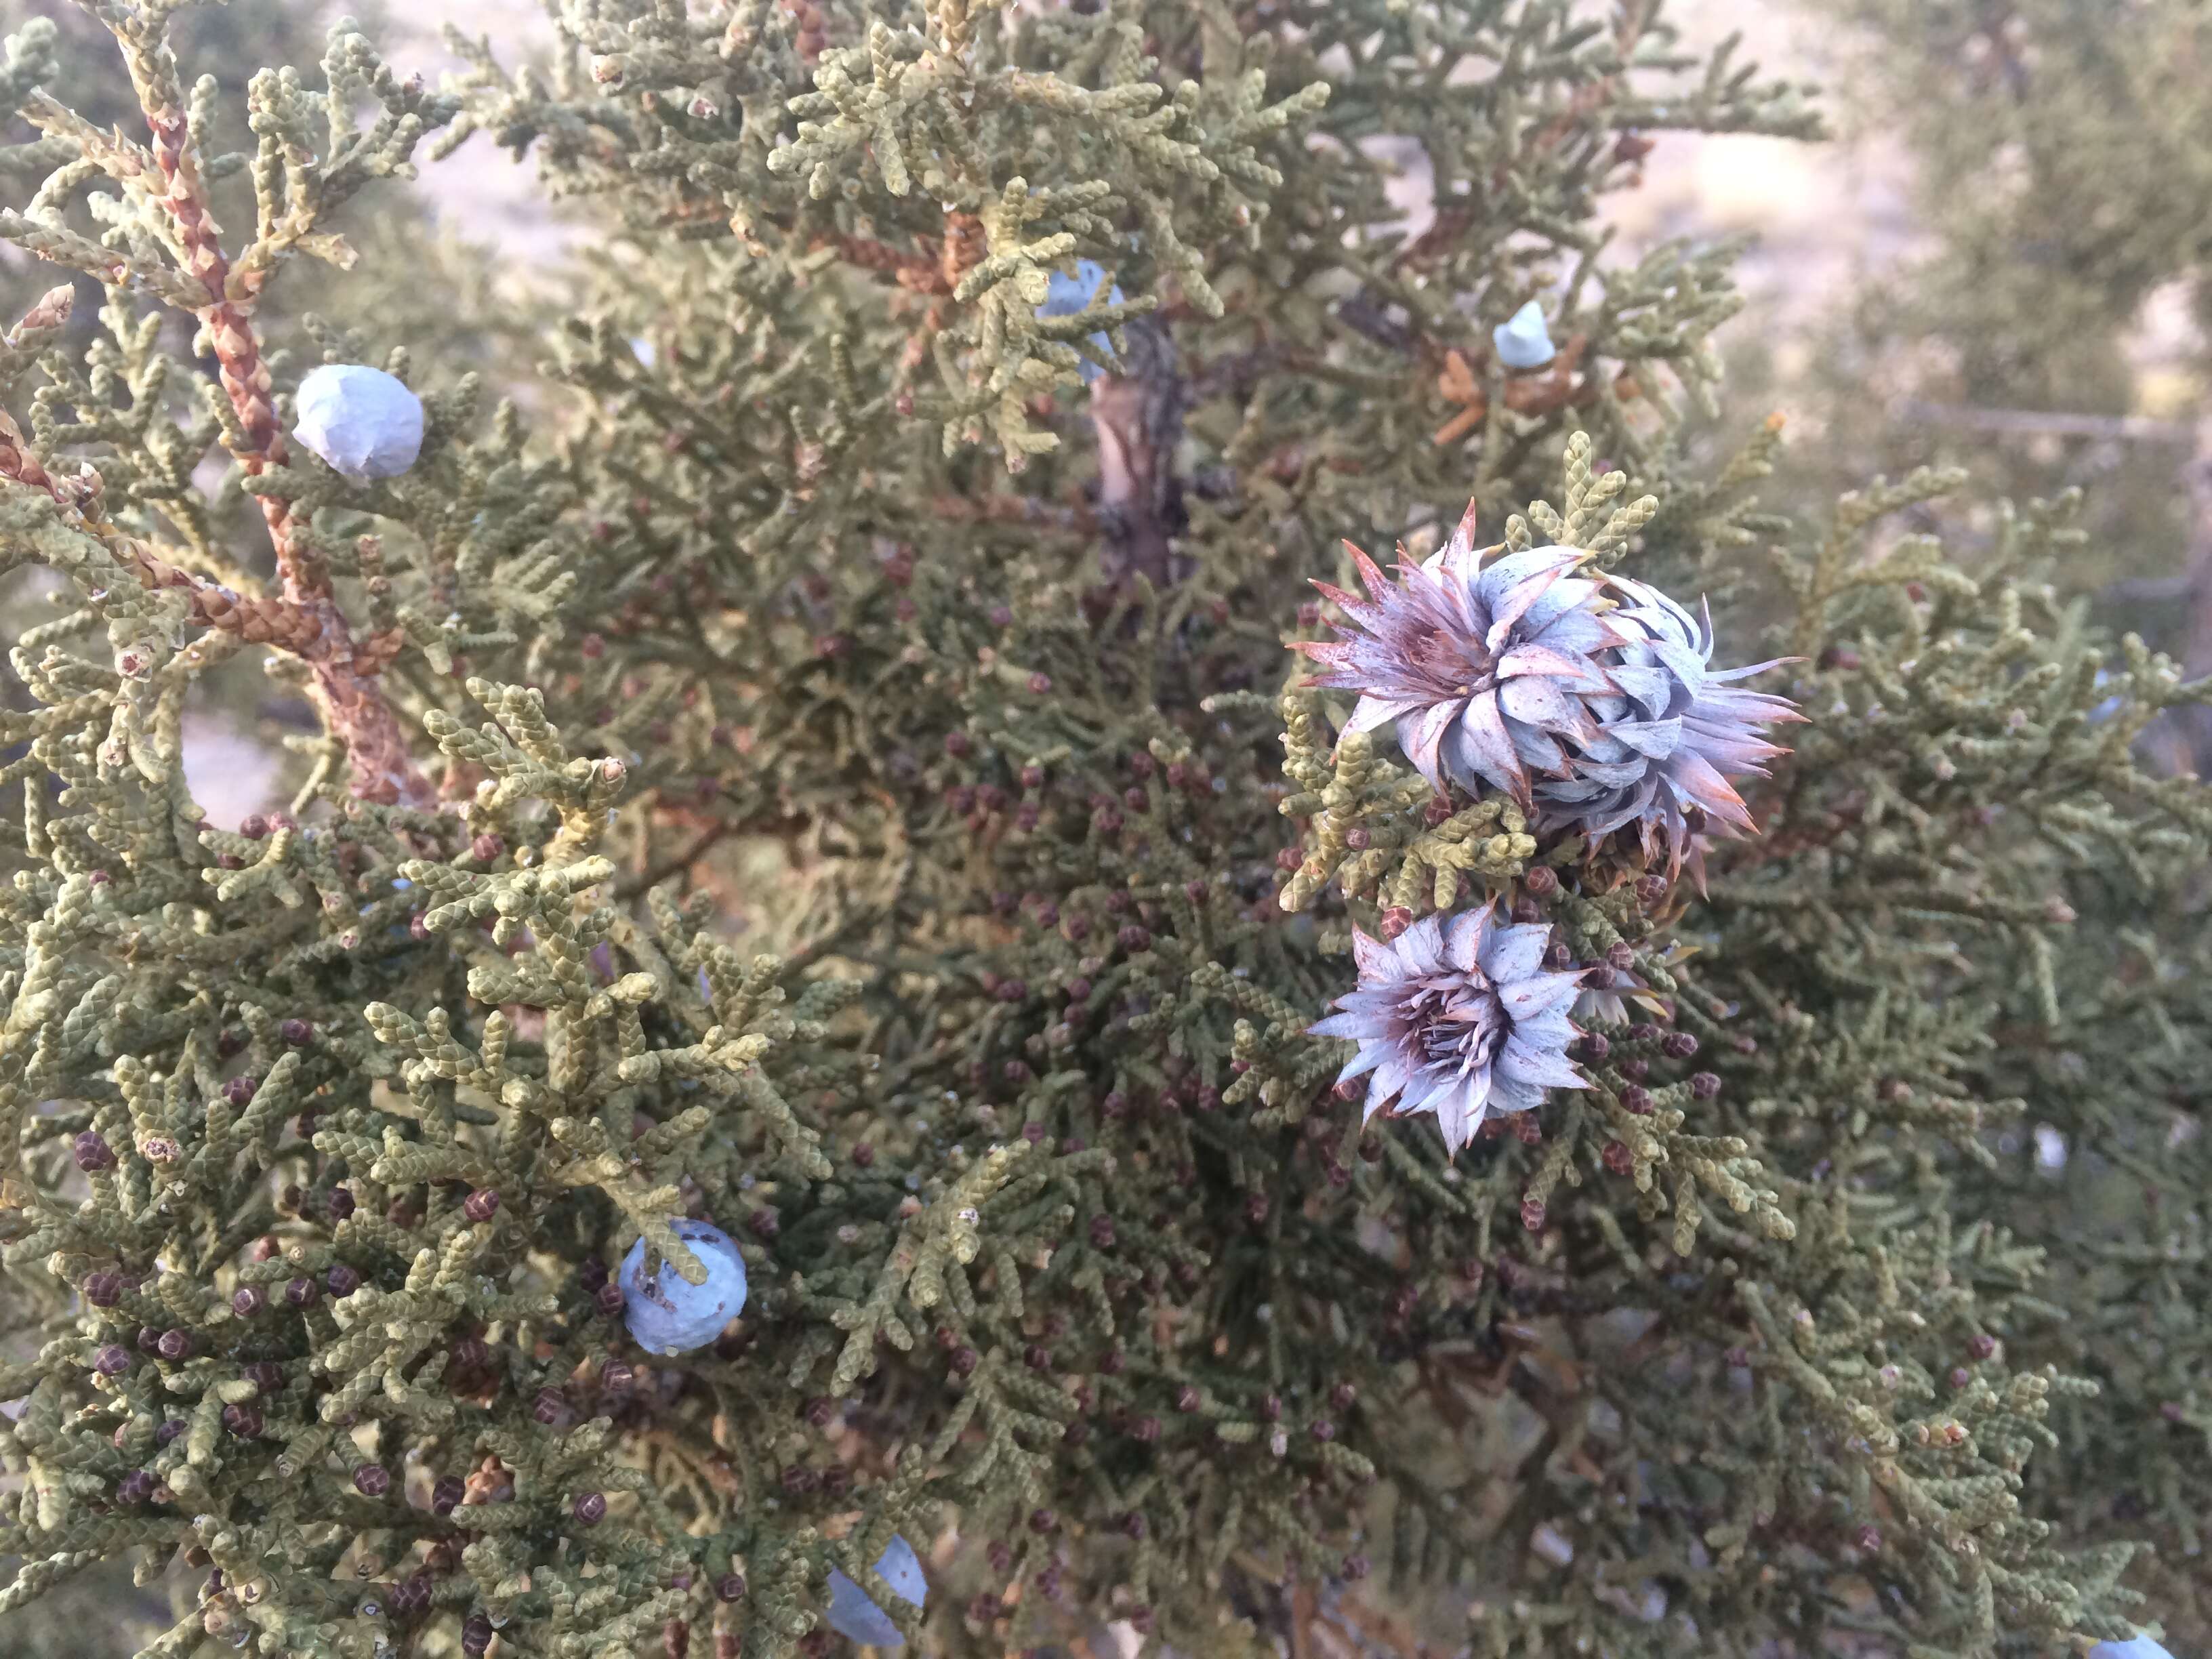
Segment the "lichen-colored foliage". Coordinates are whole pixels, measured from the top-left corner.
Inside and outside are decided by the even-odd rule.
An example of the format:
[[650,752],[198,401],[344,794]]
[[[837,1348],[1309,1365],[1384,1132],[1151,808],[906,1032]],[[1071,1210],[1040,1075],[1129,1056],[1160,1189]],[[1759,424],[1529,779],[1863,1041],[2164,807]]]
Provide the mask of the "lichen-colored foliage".
[[[0,234],[111,284],[91,353],[56,349],[58,301],[9,336],[0,380],[0,561],[58,573],[58,612],[17,639],[0,967],[0,1218],[11,1334],[0,1617],[102,1562],[186,1568],[159,1653],[818,1653],[829,1572],[846,1572],[932,1651],[1003,1651],[1120,1620],[1186,1652],[1231,1652],[1318,1620],[1485,1654],[2040,1653],[2196,1614],[2188,1561],[2143,1572],[2136,1542],[2185,1532],[2203,1457],[2202,992],[2191,930],[2212,806],[2130,751],[2156,710],[2203,697],[2147,650],[2089,633],[2045,584],[2073,548],[2068,500],[2012,514],[1969,570],[1887,526],[1957,479],[1917,474],[1800,530],[1756,504],[1779,423],[1731,459],[1685,453],[1680,417],[1718,392],[1708,336],[1732,307],[1725,248],[1606,263],[1592,211],[1664,128],[1812,134],[1796,92],[1677,53],[1654,6],[1602,17],[1553,0],[1006,6],[571,1],[557,71],[424,88],[341,27],[320,71],[253,82],[255,222],[216,231],[197,181],[219,169],[151,0],[106,6],[149,133],[108,134],[35,100],[41,38],[21,36],[3,90],[47,128],[52,167]],[[1710,593],[1738,662],[1771,630],[1808,724],[1747,801],[1758,827],[1675,881],[1637,838],[1540,836],[1510,796],[1435,793],[1377,733],[1334,741],[1346,704],[1295,686],[1340,536],[1431,550],[1470,494],[1510,546],[1556,540],[1683,599]],[[574,394],[526,416],[359,313],[264,340],[258,313],[422,149],[480,129],[523,151],[605,232],[546,373]],[[1553,929],[1555,960],[1591,969],[1577,1090],[1448,1159],[1420,1119],[1363,1126],[1311,1022],[1352,982],[1351,933],[1483,902]],[[281,819],[210,825],[184,781],[182,711],[211,669],[250,654],[309,717]],[[422,458],[398,479],[350,483],[293,446],[277,347],[399,373],[428,404]],[[606,1272],[635,1241],[696,1273],[669,1224],[690,1213],[740,1240],[751,1295],[719,1341],[672,1358],[631,1344]],[[2039,1182],[2033,1128],[2168,1184],[2173,1201],[2118,1231]],[[1543,371],[1503,374],[1489,330],[1542,292],[1561,352]],[[1385,158],[1411,155],[1435,181],[1437,222],[1409,240],[1388,222]],[[1038,321],[1050,271],[1085,257],[1124,301]],[[894,1532],[922,1544],[933,1594],[918,1613],[872,1571]],[[221,373],[195,380],[149,320],[181,310]],[[210,478],[258,504],[254,550],[216,532]]]

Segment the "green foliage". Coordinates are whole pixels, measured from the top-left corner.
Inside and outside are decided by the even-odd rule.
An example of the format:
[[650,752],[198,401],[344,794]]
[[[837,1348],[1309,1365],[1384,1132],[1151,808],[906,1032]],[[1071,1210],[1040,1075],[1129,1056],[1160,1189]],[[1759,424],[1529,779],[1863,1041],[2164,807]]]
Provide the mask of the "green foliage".
[[[823,1652],[826,1576],[851,1574],[934,1652],[1073,1642],[1109,1620],[1187,1652],[1235,1652],[1334,1620],[1507,1656],[1814,1650],[2037,1655],[2202,1616],[2202,1568],[2137,1547],[2191,1534],[2205,1469],[2202,869],[2212,802],[2137,758],[2147,723],[2207,696],[2137,641],[2093,631],[2052,584],[2079,544],[2071,498],[2005,511],[1970,566],[1893,524],[1960,481],[1932,471],[1870,488],[1808,529],[1759,502],[1781,427],[1716,458],[1681,437],[1720,392],[1711,334],[1734,307],[1726,247],[1609,263],[1592,216],[1654,128],[1813,134],[1798,92],[1680,52],[1653,6],[1603,21],[1559,0],[1077,6],[570,0],[550,79],[492,63],[433,93],[338,27],[321,74],[252,82],[253,154],[219,163],[152,3],[106,7],[152,137],[117,137],[32,100],[36,43],[8,86],[50,134],[11,154],[11,240],[114,280],[83,353],[44,314],[6,347],[0,569],[36,569],[58,605],[15,641],[0,954],[0,1259],[6,1266],[2,1613],[121,1559],[173,1602],[148,1653],[534,1654]],[[1503,797],[1440,796],[1292,666],[1340,536],[1432,550],[1470,493],[1511,547],[1557,539],[1719,612],[1731,662],[1772,631],[1810,723],[1751,802],[1763,830],[1668,878],[1628,835],[1563,839]],[[415,349],[366,307],[290,325],[272,305],[441,125],[526,151],[604,231],[542,368],[550,395],[485,412],[472,356]],[[1486,902],[1553,927],[1554,958],[1587,968],[1582,1089],[1486,1132],[1455,1162],[1421,1121],[1361,1122],[1311,1022],[1352,982],[1352,928]],[[184,775],[185,713],[224,663],[252,659],[299,717],[287,814],[211,824]],[[407,475],[356,484],[286,441],[297,362],[376,362],[422,392],[428,437]],[[659,1357],[629,1341],[610,1272],[633,1244],[690,1276],[685,1215],[739,1239],[751,1297],[717,1341]],[[1528,374],[1495,363],[1489,329],[1542,294],[1560,353]],[[1126,300],[1042,322],[1034,308],[1079,255],[1107,268]],[[228,164],[257,183],[252,232],[226,246],[199,193]],[[894,1532],[921,1547],[933,1594],[917,1613],[872,1573]],[[1405,165],[1432,183],[1434,223],[1397,224],[1384,185]],[[181,312],[221,373],[195,379],[157,321]],[[2114,1170],[2171,1197],[2096,1208]],[[2065,1191],[2038,1160],[2040,1130],[2066,1137]]]

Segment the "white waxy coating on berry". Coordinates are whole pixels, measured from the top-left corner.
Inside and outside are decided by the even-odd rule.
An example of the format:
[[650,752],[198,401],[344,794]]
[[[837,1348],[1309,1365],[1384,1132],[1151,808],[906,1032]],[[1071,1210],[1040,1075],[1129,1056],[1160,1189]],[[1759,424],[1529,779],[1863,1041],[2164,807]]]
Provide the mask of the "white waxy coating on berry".
[[[830,1594],[826,1616],[831,1627],[856,1644],[889,1649],[903,1646],[904,1638],[883,1608],[852,1578],[840,1570],[831,1569],[828,1580]],[[918,1556],[904,1536],[894,1534],[873,1567],[897,1597],[919,1608],[924,1604],[927,1586]]]
[[396,377],[363,365],[325,364],[313,370],[301,380],[297,397],[296,439],[335,470],[356,481],[393,477],[407,471],[417,459],[425,429],[422,400]]
[[1525,370],[1537,368],[1552,361],[1556,353],[1540,302],[1530,300],[1506,322],[1492,329],[1493,345],[1500,362],[1510,369]]
[[[1050,319],[1079,314],[1092,307],[1105,274],[1103,267],[1091,260],[1079,260],[1074,276],[1058,271],[1050,274],[1047,298],[1035,310],[1039,319]],[[1079,366],[1079,376],[1086,382],[1097,379],[1103,371],[1086,358]],[[1090,343],[1109,355],[1113,349],[1110,337],[1103,331],[1089,336]],[[1124,296],[1117,283],[1110,287],[1104,302],[1110,304],[1124,304]]]
[[746,1270],[735,1243],[720,1230],[703,1222],[679,1221],[672,1230],[708,1269],[704,1283],[690,1285],[665,1258],[653,1275],[645,1273],[646,1243],[641,1237],[624,1256],[619,1273],[625,1322],[633,1338],[649,1352],[671,1355],[692,1351],[714,1340],[744,1306],[748,1285]]

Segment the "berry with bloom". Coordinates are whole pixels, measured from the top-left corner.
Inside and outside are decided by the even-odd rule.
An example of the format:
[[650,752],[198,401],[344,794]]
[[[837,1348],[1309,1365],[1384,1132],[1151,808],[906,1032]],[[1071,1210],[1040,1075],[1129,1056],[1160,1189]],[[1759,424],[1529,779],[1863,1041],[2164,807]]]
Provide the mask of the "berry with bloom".
[[[1099,302],[1099,289],[1106,276],[1103,268],[1092,260],[1078,260],[1074,275],[1056,270],[1049,274],[1047,298],[1036,307],[1036,314],[1041,320],[1081,315]],[[1112,356],[1113,342],[1103,330],[1089,335],[1089,342],[1103,355]],[[1079,373],[1085,383],[1097,380],[1104,371],[1086,357],[1079,365]],[[1118,285],[1110,285],[1103,302],[1111,305],[1124,304],[1124,296]]]
[[1500,363],[1510,370],[1527,371],[1542,368],[1556,356],[1556,349],[1549,336],[1547,324],[1540,301],[1531,299],[1506,322],[1492,328],[1493,348]]
[[703,1281],[692,1285],[665,1259],[651,1274],[645,1273],[646,1245],[642,1237],[632,1244],[622,1264],[618,1279],[620,1310],[631,1335],[649,1352],[674,1354],[695,1350],[714,1340],[744,1308],[748,1289],[746,1269],[734,1242],[720,1230],[703,1222],[678,1221],[672,1230],[707,1269]]
[[340,473],[357,481],[392,477],[409,471],[417,458],[424,434],[424,408],[419,398],[395,376],[361,364],[325,364],[311,371],[299,385],[295,434],[301,444]]
[[[884,1610],[849,1576],[834,1567],[827,1577],[830,1595],[826,1617],[831,1627],[856,1644],[889,1649],[902,1647],[905,1639]],[[924,1604],[927,1586],[918,1556],[907,1540],[895,1534],[872,1567],[896,1597],[919,1608]]]

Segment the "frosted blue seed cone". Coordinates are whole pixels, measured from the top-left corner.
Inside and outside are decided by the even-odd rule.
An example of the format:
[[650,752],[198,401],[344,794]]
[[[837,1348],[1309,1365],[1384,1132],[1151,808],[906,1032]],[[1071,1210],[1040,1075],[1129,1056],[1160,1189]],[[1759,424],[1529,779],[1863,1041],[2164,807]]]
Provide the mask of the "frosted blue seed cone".
[[[825,1617],[833,1629],[856,1644],[883,1648],[899,1648],[905,1640],[886,1613],[848,1574],[833,1568],[828,1577],[830,1595]],[[873,1568],[900,1599],[919,1608],[924,1604],[927,1587],[919,1559],[911,1545],[901,1535],[894,1534]]]
[[665,1259],[653,1275],[645,1274],[646,1244],[642,1238],[634,1243],[623,1260],[618,1279],[625,1297],[623,1317],[632,1337],[648,1352],[670,1355],[693,1351],[714,1340],[745,1305],[748,1285],[744,1262],[734,1243],[723,1231],[704,1222],[681,1221],[672,1230],[708,1268],[707,1279],[699,1285],[689,1285]]
[[[1049,275],[1047,299],[1037,307],[1036,314],[1042,319],[1074,315],[1091,307],[1106,273],[1095,261],[1079,260],[1074,276],[1055,271]],[[1086,382],[1095,380],[1103,372],[1096,365],[1085,360],[1078,371]],[[1110,337],[1103,331],[1089,337],[1091,343],[1110,355],[1112,349]],[[1106,303],[1122,304],[1124,297],[1117,283],[1107,294]]]
[[425,428],[422,400],[394,376],[363,365],[327,364],[313,369],[301,382],[297,398],[296,439],[335,470],[356,480],[388,478],[407,471],[417,459]]
[[1510,319],[1492,329],[1493,345],[1500,362],[1512,370],[1528,370],[1542,367],[1556,355],[1540,302],[1531,300]]
[[2139,1635],[2124,1642],[2101,1642],[2091,1649],[2087,1659],[2175,1659],[2162,1644],[2146,1635]]

